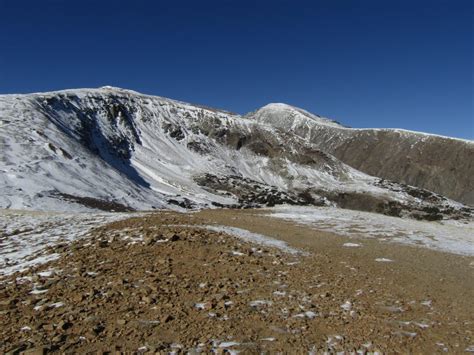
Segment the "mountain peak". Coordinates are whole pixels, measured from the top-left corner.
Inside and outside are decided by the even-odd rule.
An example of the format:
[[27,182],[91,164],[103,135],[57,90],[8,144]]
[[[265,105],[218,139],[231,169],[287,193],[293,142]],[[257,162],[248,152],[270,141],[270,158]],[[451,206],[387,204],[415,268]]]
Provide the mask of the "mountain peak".
[[125,90],[122,88],[116,87],[108,85],[103,86],[98,88],[100,89],[115,90]]
[[106,85],[98,88],[97,90],[101,91],[112,92],[116,92],[132,94],[137,95],[145,95],[141,93],[136,91],[124,88],[107,85]]
[[309,119],[310,120],[316,123],[336,127],[343,127],[338,122],[318,115],[313,114],[303,109],[284,103],[269,103],[256,111],[249,115],[258,121],[269,124],[286,127],[293,126],[296,124],[303,123]]

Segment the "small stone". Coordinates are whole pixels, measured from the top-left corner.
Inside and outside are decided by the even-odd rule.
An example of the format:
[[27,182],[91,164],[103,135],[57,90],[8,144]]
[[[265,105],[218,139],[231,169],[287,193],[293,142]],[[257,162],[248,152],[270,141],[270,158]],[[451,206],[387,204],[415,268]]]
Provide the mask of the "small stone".
[[65,321],[61,321],[58,325],[58,327],[64,330],[66,330],[72,327],[73,326],[72,322]]
[[54,337],[53,337],[52,341],[54,342],[52,343],[59,343],[63,342],[66,338],[66,337],[63,333],[62,335],[58,335]]
[[98,244],[99,247],[104,248],[109,246],[109,244],[107,240],[100,240]]
[[72,296],[72,301],[74,301],[74,303],[78,303],[82,301],[83,299],[83,295],[78,293],[77,293]]
[[142,297],[142,301],[146,303],[146,304],[150,304],[154,302],[154,299],[150,297],[146,296],[147,297]]
[[152,245],[156,243],[156,238],[152,236],[149,236],[144,239],[144,244],[148,246]]
[[0,308],[5,309],[9,308],[15,304],[16,302],[16,300],[14,299],[8,299],[0,301]]
[[44,324],[42,328],[47,331],[51,331],[54,330],[54,325],[52,324]]
[[172,321],[174,318],[170,315],[163,315],[165,316],[161,317],[160,321],[162,324]]
[[[22,352],[21,353],[21,354],[26,355],[42,355],[47,353],[47,348],[42,346],[38,346],[40,347],[36,347],[28,349]],[[16,353],[15,351],[14,353]]]
[[169,241],[174,242],[180,240],[180,239],[179,235],[175,234],[173,234],[169,237]]
[[96,334],[100,334],[105,328],[102,324],[99,324],[95,325],[92,329],[92,331]]

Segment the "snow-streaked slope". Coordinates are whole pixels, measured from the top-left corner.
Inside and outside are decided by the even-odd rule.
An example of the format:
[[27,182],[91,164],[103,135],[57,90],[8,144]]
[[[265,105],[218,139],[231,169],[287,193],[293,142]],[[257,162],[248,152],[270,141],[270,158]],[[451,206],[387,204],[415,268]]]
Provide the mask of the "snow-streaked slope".
[[297,108],[282,104],[270,104],[248,115],[252,119],[296,134],[325,152],[332,155],[354,168],[371,175],[427,189],[468,204],[474,205],[474,145],[472,141],[399,129],[357,129],[345,127],[325,118],[319,117]]
[[[250,132],[254,124],[240,117],[223,112],[204,109],[167,99],[142,95],[133,92],[111,88],[79,90],[27,95],[9,95],[0,97],[0,107],[2,148],[0,206],[6,208],[61,209],[63,203],[48,193],[58,191],[62,193],[116,201],[136,209],[143,209],[167,207],[166,198],[180,195],[202,204],[214,201],[221,203],[235,203],[235,199],[212,194],[198,186],[193,180],[193,176],[201,173],[240,174],[253,179],[282,187],[288,186],[287,180],[269,171],[270,159],[245,150],[236,152],[210,138],[201,132],[204,126],[208,131],[239,126],[239,130]],[[339,182],[329,173],[310,171],[299,165],[289,163],[287,176],[306,176],[330,184]],[[194,143],[206,151],[204,155],[189,148]],[[173,131],[177,131],[178,137],[173,137]]]
[[[326,207],[280,206],[272,208],[268,216],[287,220],[311,226],[315,229],[332,232],[343,235],[366,238],[376,238],[383,241],[401,243],[463,255],[474,256],[474,222],[457,223],[453,221],[431,222],[409,220],[360,211],[344,210]],[[361,245],[348,243],[348,246],[361,247]]]
[[0,210],[0,226],[3,236],[0,242],[0,276],[7,275],[15,272],[24,270],[32,266],[42,264],[60,257],[55,253],[51,253],[47,248],[63,243],[68,244],[73,241],[86,236],[92,229],[111,222],[142,215],[138,213],[63,213],[21,211],[15,210]]
[[[58,210],[84,210],[84,205],[95,208],[105,201],[115,204],[109,209],[124,208],[137,209],[195,207],[233,205],[243,200],[239,192],[244,186],[247,190],[261,184],[264,194],[273,194],[272,201],[285,195],[286,200],[297,202],[299,194],[335,198],[336,204],[344,194],[359,196],[370,196],[379,204],[396,203],[420,209],[441,203],[446,208],[461,209],[461,205],[437,197],[429,203],[399,188],[386,188],[378,179],[355,170],[331,155],[323,152],[310,140],[281,127],[286,120],[299,127],[314,121],[318,126],[339,129],[339,124],[282,104],[269,104],[272,112],[289,111],[291,115],[276,115],[270,120],[255,119],[252,115],[244,117],[230,113],[154,96],[150,96],[123,89],[106,87],[98,89],[83,89],[25,95],[0,95],[0,111],[2,155],[0,163],[0,208]],[[224,177],[226,186],[218,188],[207,180],[209,175]],[[252,191],[244,198],[253,199]],[[306,198],[308,204],[313,200]]]
[[[97,90],[74,90],[48,94],[20,95],[8,95],[0,98],[0,116],[2,120],[1,138],[4,153],[1,164],[2,178],[1,207],[12,208],[53,209],[61,208],[57,198],[48,197],[48,191],[58,191],[72,195],[87,196],[116,201],[136,209],[149,209],[153,206],[159,208],[168,206],[167,197],[182,194],[192,196],[199,201],[215,200],[226,204],[233,201],[219,196],[213,196],[192,183],[191,175],[199,171],[205,172],[214,170],[215,164],[209,159],[205,159],[182,144],[166,135],[162,126],[164,121],[180,125],[179,117],[169,111],[186,107],[170,100],[149,98],[126,91],[106,88]],[[133,117],[126,117],[119,108],[123,100],[129,107]]]

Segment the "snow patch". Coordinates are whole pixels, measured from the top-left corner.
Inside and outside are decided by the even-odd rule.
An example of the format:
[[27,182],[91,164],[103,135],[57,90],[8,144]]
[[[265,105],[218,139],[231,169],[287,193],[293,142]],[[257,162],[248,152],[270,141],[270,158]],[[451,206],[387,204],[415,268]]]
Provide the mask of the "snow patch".
[[277,248],[287,253],[294,254],[302,254],[302,251],[291,247],[285,242],[280,240],[273,239],[269,237],[260,234],[254,233],[244,229],[233,227],[225,226],[221,226],[207,225],[205,226],[195,226],[198,227],[202,227],[208,230],[229,234],[247,242],[258,244],[264,246]]
[[291,221],[310,226],[315,229],[352,237],[375,238],[382,241],[407,244],[461,255],[474,256],[474,222],[456,223],[449,221],[428,222],[387,216],[379,214],[330,207],[279,206],[269,209],[267,216]]
[[[0,210],[0,228],[6,236],[3,240],[0,252],[0,275],[8,275],[18,271],[23,271],[30,267],[40,265],[59,258],[59,253],[48,253],[48,248],[62,243],[67,244],[85,236],[94,228],[111,222],[144,214],[110,213],[65,213]],[[47,270],[37,273],[42,277],[49,277],[54,274],[54,270]]]
[[352,308],[352,303],[350,301],[346,301],[345,303],[340,306],[343,310],[348,311],[350,311]]
[[269,306],[270,306],[274,303],[272,301],[264,300],[255,300],[253,301],[252,301],[248,304],[252,307]]
[[343,246],[345,247],[354,248],[361,247],[361,245],[356,243],[344,243]]

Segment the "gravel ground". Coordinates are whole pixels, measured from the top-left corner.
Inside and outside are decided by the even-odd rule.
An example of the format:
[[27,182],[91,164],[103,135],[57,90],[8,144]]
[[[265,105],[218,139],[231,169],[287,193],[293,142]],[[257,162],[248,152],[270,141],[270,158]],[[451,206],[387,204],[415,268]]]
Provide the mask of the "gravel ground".
[[[74,241],[49,246],[47,251],[58,255],[57,259],[4,277],[0,281],[0,352],[72,352],[76,353],[116,351],[149,352],[225,352],[240,351],[245,353],[276,352],[398,352],[433,353],[446,351],[458,353],[474,349],[473,284],[472,258],[413,247],[381,243],[375,240],[362,240],[315,231],[310,228],[264,217],[264,212],[213,210],[190,214],[165,212],[113,222],[90,231],[88,235]],[[293,249],[254,242],[226,234],[221,226],[231,226],[285,241]]]

